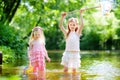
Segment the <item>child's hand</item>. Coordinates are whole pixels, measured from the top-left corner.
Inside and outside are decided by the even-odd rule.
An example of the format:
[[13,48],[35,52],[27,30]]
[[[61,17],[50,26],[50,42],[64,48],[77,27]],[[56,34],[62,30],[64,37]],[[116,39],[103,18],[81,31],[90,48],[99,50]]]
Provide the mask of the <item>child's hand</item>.
[[50,62],[52,60],[48,57],[47,56],[47,61]]
[[80,9],[80,14],[82,14],[85,9]]
[[66,12],[62,12],[62,17],[66,16],[68,14]]

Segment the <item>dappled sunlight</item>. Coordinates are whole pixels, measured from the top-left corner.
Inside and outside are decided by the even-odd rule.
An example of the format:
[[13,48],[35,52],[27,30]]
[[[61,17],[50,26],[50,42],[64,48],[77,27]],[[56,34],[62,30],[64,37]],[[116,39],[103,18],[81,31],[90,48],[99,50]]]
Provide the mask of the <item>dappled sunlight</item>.
[[[101,15],[101,12],[96,12],[92,14],[93,17],[96,24],[99,25],[103,25],[101,26],[108,25],[109,24],[106,19],[106,16]],[[109,16],[108,15],[108,17],[109,17]]]
[[115,67],[108,61],[100,61],[102,62],[98,61],[94,61],[92,65],[91,64],[87,71],[88,74],[94,74],[98,75],[94,78],[91,79],[95,80],[115,80],[113,79],[117,76],[120,76],[120,69]]
[[[114,13],[112,12],[107,16],[101,15],[101,12],[94,12],[92,15],[97,26],[98,25],[99,25],[103,26],[110,25],[110,21],[112,23],[112,27],[115,28],[117,28],[119,25],[118,26],[119,20],[116,19]],[[115,25],[116,25],[116,26],[115,27]]]

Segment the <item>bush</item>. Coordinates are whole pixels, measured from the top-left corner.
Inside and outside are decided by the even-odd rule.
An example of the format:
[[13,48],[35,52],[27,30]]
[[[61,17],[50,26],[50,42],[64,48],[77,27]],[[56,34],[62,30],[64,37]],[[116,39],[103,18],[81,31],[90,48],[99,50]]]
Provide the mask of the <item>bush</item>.
[[15,62],[13,61],[15,60],[14,57],[15,52],[9,47],[5,46],[0,46],[0,51],[2,51],[3,58],[1,59],[3,59],[3,63]]
[[[26,59],[27,41],[22,38],[20,30],[15,28],[16,27],[14,27],[7,25],[3,25],[1,22],[0,25],[0,46],[6,46],[8,47],[4,47],[1,49],[5,52],[2,53],[6,52],[4,53],[7,54],[3,56],[5,60],[3,61],[8,62],[13,61],[11,60],[12,58],[14,62],[15,59],[15,61],[22,60]],[[14,60],[13,58],[14,56]],[[11,53],[8,53],[9,52]],[[6,61],[7,60],[9,61]]]

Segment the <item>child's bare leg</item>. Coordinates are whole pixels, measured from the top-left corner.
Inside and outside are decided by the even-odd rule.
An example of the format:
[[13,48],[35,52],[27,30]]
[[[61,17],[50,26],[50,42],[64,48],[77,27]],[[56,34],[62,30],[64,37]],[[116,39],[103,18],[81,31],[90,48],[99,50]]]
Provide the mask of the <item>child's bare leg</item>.
[[46,80],[45,76],[45,74],[46,76],[45,71],[39,71],[38,74],[38,80]]
[[64,66],[64,72],[68,72],[68,67]]
[[76,69],[74,67],[73,69],[73,73],[76,73]]

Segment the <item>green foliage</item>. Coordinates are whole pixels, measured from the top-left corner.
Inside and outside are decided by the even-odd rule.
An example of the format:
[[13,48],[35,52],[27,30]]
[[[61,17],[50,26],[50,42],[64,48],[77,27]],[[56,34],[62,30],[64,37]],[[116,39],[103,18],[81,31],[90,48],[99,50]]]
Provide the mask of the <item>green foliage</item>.
[[[22,0],[20,4],[20,5],[18,3],[20,2],[18,1],[13,2],[19,5],[19,7],[17,7],[17,11],[12,11],[9,13],[13,14],[15,13],[14,18],[13,15],[12,15],[7,18],[5,18],[8,13],[9,9],[8,11],[5,9],[6,12],[4,14],[4,8],[5,6],[3,1],[0,1],[0,20],[2,20],[2,16],[6,21],[8,18],[9,22],[9,25],[1,21],[0,24],[0,46],[6,46],[10,48],[10,49],[14,51],[15,61],[17,58],[17,60],[22,58],[22,59],[26,58],[27,43],[32,29],[35,26],[41,26],[43,29],[45,34],[46,40],[46,48],[49,50],[65,49],[65,40],[63,34],[59,28],[59,23],[61,15],[61,12],[68,12],[76,10],[80,10],[83,6],[83,8],[87,6],[88,7],[92,7],[96,5],[95,0],[28,0]],[[115,49],[119,49],[120,43],[119,38],[120,40],[120,27],[119,29],[120,23],[120,15],[119,17],[120,11],[120,7],[118,4],[115,9],[111,11],[110,15],[106,16],[103,16],[99,9],[94,9],[88,10],[83,12],[84,24],[84,26],[82,34],[80,43],[81,49],[88,50],[88,49],[92,50],[111,49],[109,50]],[[65,26],[67,25],[67,21],[69,17],[77,17],[79,20],[79,12],[73,12],[70,14],[68,14],[64,20],[64,24]],[[14,9],[16,9],[15,5],[18,6],[15,4],[13,5],[5,3],[7,4],[5,5],[10,5],[13,6]],[[7,1],[11,3],[12,3],[12,1]],[[12,21],[10,23],[10,21],[12,17]],[[116,1],[119,2],[118,0]]]
[[15,44],[15,40],[13,39],[18,39],[18,36],[14,36],[17,35],[15,30],[11,27],[7,25],[2,25],[4,24],[0,23],[0,27],[1,25],[0,30],[0,36],[1,34],[0,39],[0,45],[12,46],[11,47],[13,46],[9,43]]
[[[74,1],[70,0],[72,1],[67,2],[63,0],[56,0],[58,1],[53,0],[49,0],[45,2],[46,1],[36,1],[32,0],[28,1],[24,0],[21,2],[21,4],[18,9],[16,15],[15,15],[11,24],[12,26],[16,26],[16,27],[20,28],[20,31],[25,34],[20,34],[29,40],[28,39],[30,33],[32,29],[37,23],[40,17],[40,21],[38,25],[44,28],[44,31],[46,39],[46,45],[47,49],[64,49],[64,45],[65,41],[63,37],[63,35],[59,28],[59,21],[60,15],[62,11],[69,11],[77,9],[81,9],[79,8],[84,4],[79,2],[81,1],[78,0],[79,4],[78,5],[76,1]],[[32,11],[30,11],[30,8],[32,8]],[[68,6],[68,5],[72,5],[73,6]],[[76,7],[74,7],[75,5],[76,3]],[[26,5],[27,3],[28,5]],[[29,7],[27,6],[29,5]]]
[[[94,3],[94,0],[85,1],[75,0],[71,0],[67,1],[63,0],[53,0],[41,1],[35,0],[37,1],[31,0],[29,1],[23,0],[21,3],[20,7],[19,7],[15,16],[13,20],[13,23],[10,23],[14,26],[18,26],[16,27],[20,28],[21,32],[25,34],[21,34],[21,35],[26,37],[28,41],[28,38],[32,28],[36,25],[40,17],[40,23],[39,21],[38,25],[44,28],[44,31],[46,39],[46,45],[47,49],[64,49],[65,47],[65,40],[63,35],[58,26],[59,26],[59,22],[61,14],[61,12],[65,11],[66,12],[77,10],[78,10],[82,7],[92,7],[98,5]],[[119,25],[119,20],[115,17],[120,17],[116,15],[119,15],[119,6],[113,10],[107,17],[103,16],[101,12],[98,10],[94,9],[88,10],[83,13],[84,23],[85,27],[84,25],[83,35],[81,38],[81,49],[102,49],[106,49],[107,43],[111,38],[113,42],[116,37],[116,31]],[[64,21],[65,25],[67,25],[67,19],[74,16],[78,18],[79,20],[79,15],[76,11],[76,13],[72,13],[67,15]],[[111,46],[116,46],[115,44],[111,44]],[[112,48],[107,48],[110,49]],[[115,16],[114,14],[115,12]],[[88,47],[89,44],[89,48]]]
[[5,46],[0,46],[0,51],[2,51],[3,61],[5,63],[14,62],[15,58],[14,60],[15,54],[14,56],[15,52],[9,47]]
[[8,1],[4,0],[1,0],[0,3],[0,20],[3,24],[7,24],[11,22],[12,18],[13,18],[15,13],[17,9],[20,4],[20,0],[15,1],[13,0],[12,1],[6,0]]
[[[120,39],[120,28],[117,28],[116,33]],[[120,25],[119,24],[119,26],[120,26]]]
[[118,4],[116,9],[114,9],[115,16],[119,19],[120,19],[120,15],[119,17],[120,13],[120,2],[119,0],[119,4]]
[[[2,25],[4,24],[0,23],[0,27],[1,25],[0,30],[0,44],[1,46],[5,46],[7,47],[3,48],[4,49],[6,50],[3,50],[7,52],[4,52],[8,55],[3,56],[7,59],[4,60],[8,60],[7,58],[9,58],[10,55],[10,58],[11,59],[15,60],[18,59],[24,59],[25,58],[26,50],[27,46],[26,48],[26,41],[21,39],[23,38],[20,36],[20,31],[13,27],[6,25]],[[8,47],[13,51],[10,51],[11,54],[8,53],[10,52],[7,50],[5,48]],[[13,59],[13,58],[14,56],[14,59]],[[11,60],[9,60],[10,62]]]
[[[94,31],[92,32],[91,32],[87,35],[82,38],[81,43],[81,49],[90,50],[94,50],[92,49],[96,50],[94,49],[100,49],[100,47],[99,43],[100,37],[98,35],[98,33],[97,35]],[[88,47],[88,45],[89,45],[89,46]]]
[[60,53],[49,53],[49,56],[53,62],[60,61],[61,61],[62,54]]

